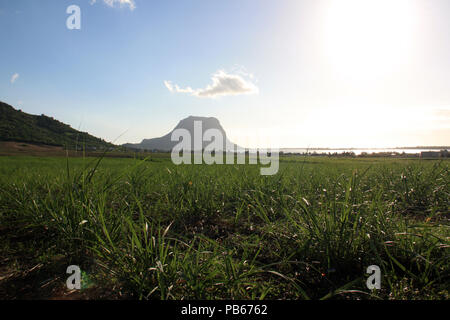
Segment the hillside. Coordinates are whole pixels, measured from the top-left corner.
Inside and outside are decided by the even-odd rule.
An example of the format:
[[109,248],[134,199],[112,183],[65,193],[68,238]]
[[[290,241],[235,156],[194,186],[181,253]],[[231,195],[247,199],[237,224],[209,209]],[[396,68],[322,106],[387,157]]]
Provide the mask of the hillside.
[[[186,129],[191,134],[191,138],[194,139],[194,121],[202,121],[202,129],[203,133],[209,129],[216,129],[220,131],[225,140],[227,136],[225,131],[221,125],[218,119],[213,117],[201,117],[191,116],[180,121],[176,127],[169,133],[159,138],[147,139],[142,140],[142,142],[137,144],[132,144],[128,143],[123,145],[124,147],[134,149],[149,150],[170,151],[179,141],[171,141],[172,132],[177,129]],[[203,142],[203,148],[204,148],[211,142]],[[229,145],[233,144],[232,142],[228,141]],[[224,142],[224,150],[226,150],[226,146]],[[238,146],[238,150],[242,148]]]
[[85,132],[81,132],[51,117],[44,115],[34,115],[28,114],[14,108],[6,103],[0,102],[0,141],[14,141],[60,146],[70,149],[79,148],[94,149],[98,150],[113,147],[114,145],[91,135]]

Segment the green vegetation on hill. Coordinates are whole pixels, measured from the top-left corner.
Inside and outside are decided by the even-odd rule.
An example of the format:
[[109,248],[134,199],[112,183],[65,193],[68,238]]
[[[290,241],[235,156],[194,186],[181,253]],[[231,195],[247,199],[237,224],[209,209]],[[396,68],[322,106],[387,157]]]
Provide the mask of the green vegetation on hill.
[[74,129],[68,125],[45,115],[31,115],[15,109],[6,103],[0,102],[0,141],[16,141],[61,146],[70,149],[81,148],[92,149],[104,149],[114,146],[99,138],[97,138],[85,132],[81,132]]

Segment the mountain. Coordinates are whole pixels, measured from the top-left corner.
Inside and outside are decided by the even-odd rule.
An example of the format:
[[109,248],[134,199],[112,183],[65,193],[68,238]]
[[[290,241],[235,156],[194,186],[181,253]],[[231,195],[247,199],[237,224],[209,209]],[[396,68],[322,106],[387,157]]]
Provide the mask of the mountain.
[[[173,147],[179,143],[178,141],[171,141],[171,137],[173,132],[178,129],[185,129],[190,132],[192,142],[194,138],[194,121],[202,121],[202,134],[209,129],[215,129],[219,130],[222,134],[225,141],[230,145],[234,144],[225,137],[227,136],[225,131],[221,125],[218,119],[213,117],[202,117],[190,116],[184,119],[180,121],[176,127],[169,133],[159,138],[147,139],[142,140],[142,142],[137,144],[124,144],[123,146],[131,149],[150,150],[167,151],[171,151]],[[212,142],[203,142],[203,149]],[[224,150],[228,150],[224,142]],[[195,149],[191,145],[191,150]],[[236,148],[241,149],[241,146]]]
[[13,107],[0,101],[0,141],[15,141],[58,146],[62,146],[69,149],[81,148],[92,149],[102,149],[114,147],[114,145],[103,140],[95,137],[85,132],[81,132],[74,129],[68,125],[61,122],[51,117],[44,115],[33,115],[17,110]]

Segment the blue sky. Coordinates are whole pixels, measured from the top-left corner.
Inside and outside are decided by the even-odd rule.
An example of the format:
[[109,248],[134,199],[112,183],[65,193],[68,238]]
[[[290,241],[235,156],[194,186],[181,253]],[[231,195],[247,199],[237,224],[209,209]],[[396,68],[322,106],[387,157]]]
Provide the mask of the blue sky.
[[[444,0],[426,1],[398,1],[395,5],[383,0],[360,5],[361,1],[343,0],[337,5],[334,1],[268,0],[226,0],[159,1],[135,0],[121,5],[119,0],[77,0],[2,0],[0,4],[0,36],[2,43],[0,54],[0,100],[33,114],[47,114],[82,130],[111,141],[126,132],[116,143],[136,142],[168,133],[181,119],[191,115],[217,117],[233,141],[241,145],[255,146],[304,147],[436,145],[450,144],[450,2]],[[77,4],[81,10],[81,30],[68,30],[66,7]],[[239,86],[236,91],[221,88],[228,83]],[[214,87],[214,74],[220,83]]]

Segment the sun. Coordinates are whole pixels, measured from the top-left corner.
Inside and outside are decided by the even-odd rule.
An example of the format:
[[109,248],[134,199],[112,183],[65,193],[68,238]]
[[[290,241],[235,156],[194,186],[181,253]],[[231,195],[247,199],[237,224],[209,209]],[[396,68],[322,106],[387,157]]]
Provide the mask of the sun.
[[397,0],[393,1],[387,0],[341,0],[327,2],[324,8],[322,25],[323,37],[323,53],[332,68],[342,76],[348,78],[354,78],[359,81],[363,78],[368,81],[377,79],[396,71],[409,60],[414,52],[413,45],[416,15],[412,2],[407,0]]

